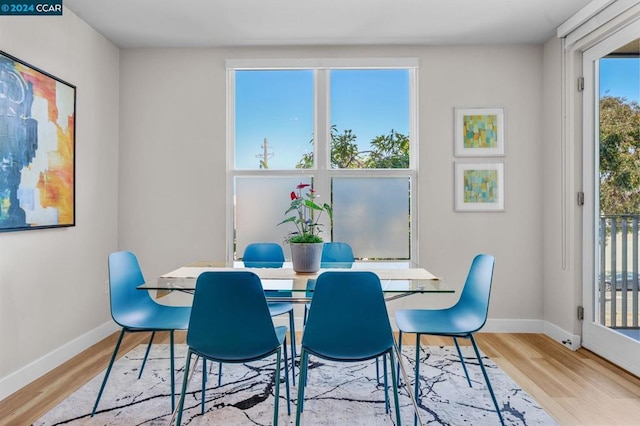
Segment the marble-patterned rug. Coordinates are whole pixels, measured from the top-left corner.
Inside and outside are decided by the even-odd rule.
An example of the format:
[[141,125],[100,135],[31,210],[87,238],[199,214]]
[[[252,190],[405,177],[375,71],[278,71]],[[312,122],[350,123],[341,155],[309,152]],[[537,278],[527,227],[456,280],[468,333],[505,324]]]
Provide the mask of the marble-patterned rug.
[[[115,362],[95,417],[90,415],[104,373],[99,374],[36,422],[35,426],[66,425],[168,425],[171,418],[168,345],[154,345],[141,379],[137,378],[145,348],[142,344]],[[351,363],[331,363],[311,357],[302,425],[395,425],[393,395],[390,388],[391,413],[385,414],[384,389],[375,378],[375,362]],[[426,425],[498,425],[499,421],[478,364],[470,347],[462,347],[473,385],[468,386],[454,347],[422,347],[421,360],[421,378],[419,403],[422,422]],[[205,416],[201,415],[201,365],[200,361],[189,387],[184,406],[183,425],[268,425],[272,423],[273,413],[275,357],[247,364],[224,364],[222,387],[217,387],[217,364],[212,367],[207,384]],[[556,425],[555,421],[525,392],[488,358],[483,357],[506,424],[511,425]],[[297,384],[291,387],[291,415],[287,414],[284,382],[280,390],[279,425],[294,425],[297,394]],[[407,425],[413,425],[413,406],[403,383],[400,389],[400,407],[402,422]],[[184,374],[185,345],[176,345],[176,390],[179,394]],[[403,350],[409,377],[413,382],[413,348]]]

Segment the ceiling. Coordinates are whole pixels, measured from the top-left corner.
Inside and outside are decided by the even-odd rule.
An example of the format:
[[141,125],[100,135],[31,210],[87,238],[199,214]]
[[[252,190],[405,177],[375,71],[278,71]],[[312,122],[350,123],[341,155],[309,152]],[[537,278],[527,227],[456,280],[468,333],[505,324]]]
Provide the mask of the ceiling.
[[65,0],[64,5],[119,47],[126,48],[151,47],[273,46],[340,45],[380,45],[421,44],[426,45],[543,43],[554,35],[557,27],[589,3],[591,0],[287,0]]

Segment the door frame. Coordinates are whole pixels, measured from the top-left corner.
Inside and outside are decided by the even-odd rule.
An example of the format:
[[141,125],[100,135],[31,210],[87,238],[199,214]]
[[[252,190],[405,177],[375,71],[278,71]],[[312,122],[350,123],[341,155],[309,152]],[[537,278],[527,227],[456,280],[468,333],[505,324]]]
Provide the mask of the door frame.
[[599,132],[597,119],[599,110],[598,60],[619,47],[638,38],[640,31],[640,20],[636,20],[618,31],[604,38],[583,52],[583,69],[584,83],[583,106],[583,181],[585,196],[583,215],[583,296],[584,318],[582,325],[582,346],[635,374],[640,376],[640,366],[637,361],[640,357],[640,342],[623,335],[595,322],[597,311],[597,302],[595,294],[599,251],[597,247],[599,207],[599,156],[596,143],[596,136]]

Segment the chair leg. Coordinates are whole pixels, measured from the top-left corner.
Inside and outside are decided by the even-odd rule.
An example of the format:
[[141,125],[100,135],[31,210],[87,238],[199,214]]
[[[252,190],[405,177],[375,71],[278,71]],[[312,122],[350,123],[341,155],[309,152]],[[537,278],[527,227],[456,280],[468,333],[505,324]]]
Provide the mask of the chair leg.
[[218,387],[220,387],[222,383],[222,364],[223,363],[219,362],[218,367]]
[[398,346],[399,360],[398,358],[397,369],[397,373],[396,373],[398,380],[398,385],[400,385],[400,364],[401,360],[400,357],[402,353],[402,332],[403,331],[399,330]]
[[150,338],[145,354],[142,365],[139,372],[138,379],[140,379],[144,369],[152,344],[155,335],[155,331],[153,331]]
[[201,394],[201,414],[204,415],[205,411],[206,397],[205,399],[206,391],[207,374],[206,369],[207,362],[206,358],[202,357],[202,373]]
[[392,383],[394,395],[394,399],[396,418],[396,424],[401,425],[400,409],[398,389],[398,378],[396,377],[394,365],[395,365],[394,357],[392,348],[389,353],[389,357],[391,369],[392,379]]
[[[414,390],[414,394],[416,402],[418,402],[419,388],[419,382],[420,374],[419,376],[420,359],[419,355],[420,349],[420,334],[416,334],[416,342],[415,363],[415,367]],[[414,414],[414,426],[418,425],[417,424],[417,414]]]
[[376,380],[379,386],[381,384],[380,381],[379,363],[379,359],[377,358],[375,359],[376,367]]
[[301,351],[300,358],[300,367],[299,376],[298,393],[296,413],[296,418],[295,422],[296,426],[300,426],[300,417],[303,410],[304,400],[304,393],[307,373],[308,363],[308,354],[303,346]]
[[124,335],[126,331],[122,328],[111,358],[107,369],[100,389],[95,403],[92,412],[91,417],[94,416],[102,394],[106,384],[112,367]]
[[275,373],[275,392],[274,411],[273,426],[277,426],[278,422],[279,395],[280,385],[280,367],[282,360],[282,350],[279,346],[277,350],[277,355]]
[[[192,354],[191,349],[189,349],[186,356],[186,362],[185,366],[183,382],[179,402],[177,413],[176,426],[180,426],[181,424],[182,414],[186,392],[187,385],[189,374]],[[203,402],[204,405],[204,399]]]
[[[287,411],[288,415],[291,415],[290,396],[290,389],[289,376],[288,369],[289,371],[288,360],[287,348],[286,335],[283,344],[284,348],[285,378],[286,391],[287,407]],[[277,369],[282,367],[278,364]]]
[[292,363],[291,361],[292,376],[295,382],[295,370],[296,348],[295,323],[294,320],[294,313],[293,308],[289,313],[289,323],[290,321],[289,327],[291,338],[291,355]]
[[174,330],[170,330],[170,357],[171,391],[171,407],[172,413],[175,409],[175,367],[174,344]]
[[484,377],[498,415],[500,419],[501,425],[505,425],[501,411],[499,405],[496,398],[484,365],[476,343],[474,338],[472,334],[468,336],[471,341],[476,355]]
[[[388,391],[388,374],[387,369],[386,354],[384,354],[382,358],[383,358],[383,371],[384,377],[383,379],[385,395],[385,413],[389,414],[390,406]],[[391,365],[391,369],[393,369],[393,365]],[[378,358],[376,358],[377,362]]]
[[303,328],[306,324],[307,317],[308,311],[307,305],[305,302],[304,307],[303,324]]
[[472,383],[471,383],[466,364],[462,355],[461,352],[458,341],[456,337],[452,337],[455,344],[459,357],[460,360],[465,374],[470,388],[471,386],[472,388]]

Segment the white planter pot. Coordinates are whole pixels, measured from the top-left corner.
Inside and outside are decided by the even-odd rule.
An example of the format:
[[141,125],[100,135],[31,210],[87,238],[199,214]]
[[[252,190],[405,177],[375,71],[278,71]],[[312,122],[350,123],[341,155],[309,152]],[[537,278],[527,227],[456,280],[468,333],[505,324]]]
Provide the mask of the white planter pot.
[[316,273],[320,268],[321,259],[322,255],[323,243],[291,243],[292,265],[295,272],[302,273]]

